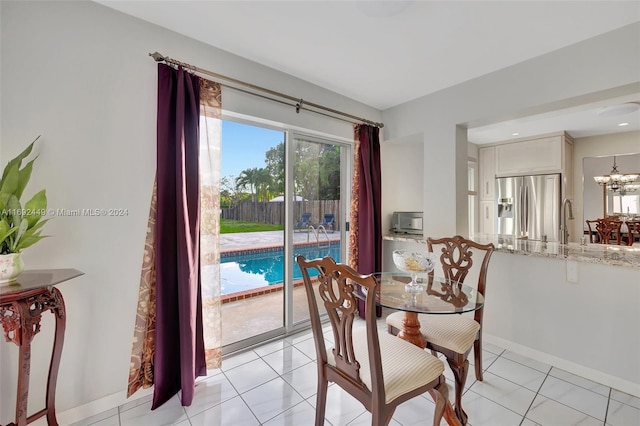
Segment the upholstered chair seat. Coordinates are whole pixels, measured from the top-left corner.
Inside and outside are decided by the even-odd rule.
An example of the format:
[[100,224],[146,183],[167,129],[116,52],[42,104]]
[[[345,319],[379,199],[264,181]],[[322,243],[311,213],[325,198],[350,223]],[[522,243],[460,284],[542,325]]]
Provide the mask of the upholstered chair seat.
[[[437,358],[418,347],[389,334],[379,334],[379,340],[382,370],[384,378],[385,402],[388,404],[400,396],[425,385],[437,379],[444,371],[444,364]],[[360,360],[360,377],[369,390],[372,391],[372,383],[370,371],[366,329],[360,328],[353,331],[353,342],[356,359]],[[327,351],[328,364],[335,366],[332,348]]]
[[[420,330],[428,342],[435,346],[446,348],[457,353],[464,353],[471,349],[478,335],[480,328],[480,324],[472,318],[461,315],[435,315],[419,314],[418,318],[420,322]],[[402,323],[404,316],[404,312],[395,312],[386,317],[386,324],[400,330],[404,329]]]

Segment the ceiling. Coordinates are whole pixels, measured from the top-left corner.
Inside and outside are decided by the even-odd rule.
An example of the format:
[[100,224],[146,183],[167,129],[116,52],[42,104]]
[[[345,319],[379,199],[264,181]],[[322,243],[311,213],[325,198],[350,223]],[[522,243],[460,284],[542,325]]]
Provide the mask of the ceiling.
[[[636,1],[285,1],[151,1],[99,0],[98,3],[158,25],[283,72],[382,110],[613,30],[640,20],[640,3]],[[572,120],[569,124],[581,132],[595,126],[594,120],[574,111],[563,118]],[[485,126],[477,132],[477,143],[487,143],[495,129]],[[179,59],[179,52],[160,52]],[[640,121],[636,118],[633,124],[640,128]],[[533,119],[522,124],[533,126]],[[548,133],[537,129],[536,134]],[[632,130],[632,123],[625,130]]]
[[[532,115],[516,119],[478,126],[469,125],[468,130],[468,140],[479,145],[564,131],[574,138],[617,133],[640,130],[640,93],[610,98],[596,102],[585,103],[568,108],[558,109],[540,114]],[[623,106],[635,105],[639,106],[636,111],[629,112],[622,108],[619,112],[614,109]]]

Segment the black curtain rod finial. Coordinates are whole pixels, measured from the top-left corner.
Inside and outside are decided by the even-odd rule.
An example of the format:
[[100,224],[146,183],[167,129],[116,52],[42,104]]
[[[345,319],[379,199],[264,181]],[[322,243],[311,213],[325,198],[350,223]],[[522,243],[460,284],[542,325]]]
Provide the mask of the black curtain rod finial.
[[149,53],[149,55],[157,62],[161,62],[165,60],[165,58],[163,55],[156,51],[157,52]]

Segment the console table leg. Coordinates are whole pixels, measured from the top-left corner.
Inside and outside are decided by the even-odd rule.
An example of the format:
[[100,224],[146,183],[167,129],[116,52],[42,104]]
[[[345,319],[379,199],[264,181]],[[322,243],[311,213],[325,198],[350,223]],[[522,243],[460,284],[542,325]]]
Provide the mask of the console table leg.
[[31,349],[31,345],[29,341],[19,346],[19,361],[18,359],[19,370],[17,388],[16,415],[16,426],[22,426],[27,424],[27,408],[29,388],[30,365]]
[[55,399],[57,378],[60,364],[66,326],[66,317],[64,301],[60,292],[57,288],[53,288],[51,292],[52,300],[50,309],[55,318],[55,332],[52,353],[47,382],[46,399],[46,410],[47,422],[49,426],[58,426],[55,409]]

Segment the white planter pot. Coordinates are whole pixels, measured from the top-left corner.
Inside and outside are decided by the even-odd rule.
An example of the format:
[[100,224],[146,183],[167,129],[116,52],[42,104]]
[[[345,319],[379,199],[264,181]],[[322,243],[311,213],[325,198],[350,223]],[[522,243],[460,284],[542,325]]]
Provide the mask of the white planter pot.
[[0,255],[0,286],[9,285],[16,280],[20,273],[22,273],[24,269],[24,265],[21,257],[21,253],[14,253],[12,254]]

